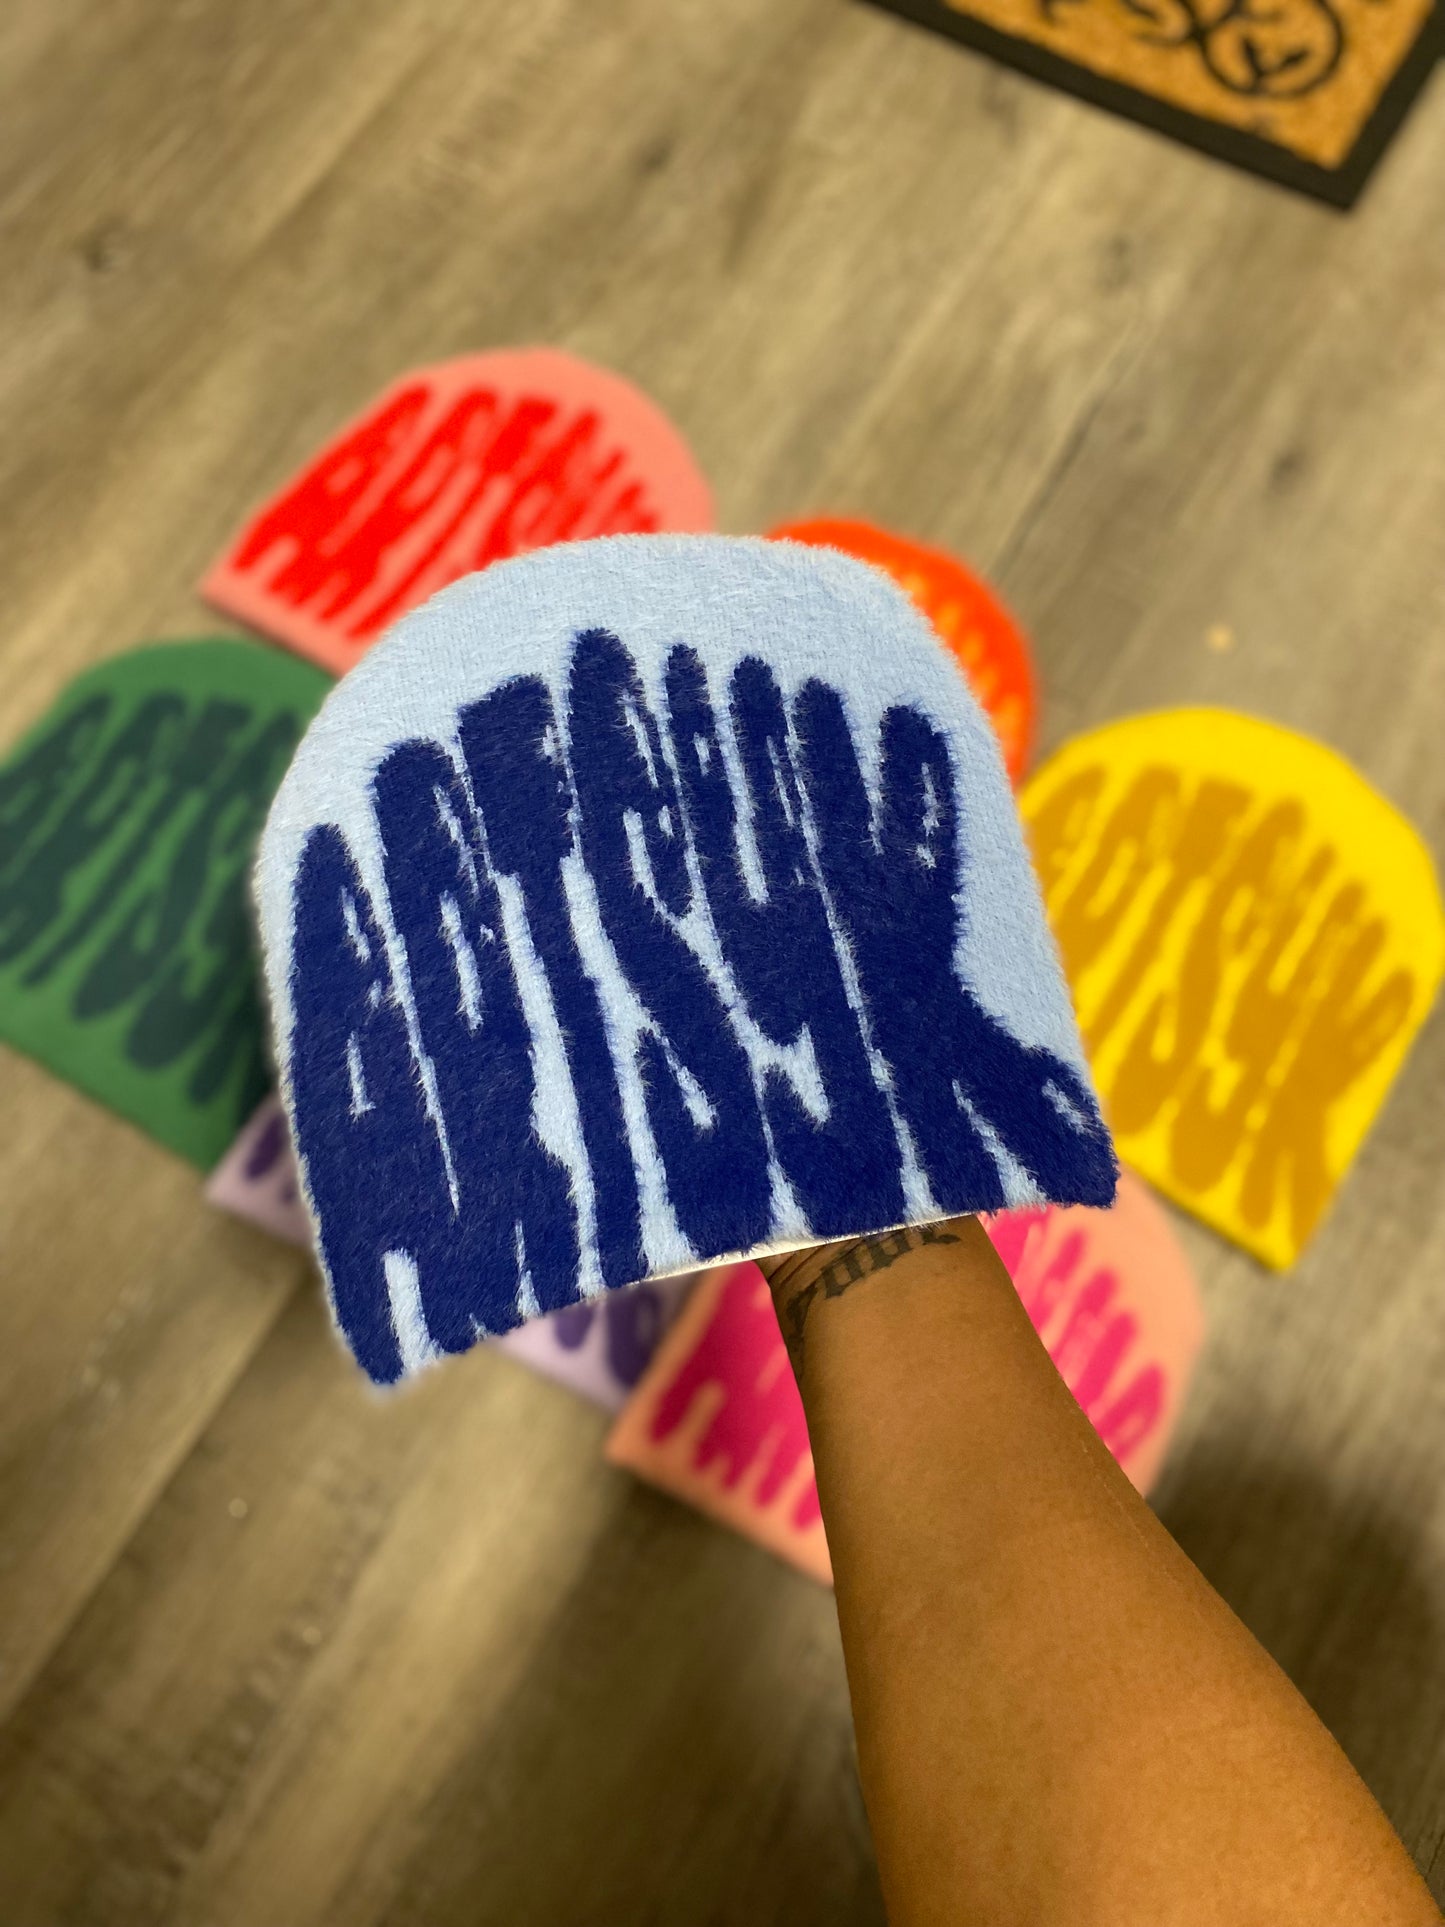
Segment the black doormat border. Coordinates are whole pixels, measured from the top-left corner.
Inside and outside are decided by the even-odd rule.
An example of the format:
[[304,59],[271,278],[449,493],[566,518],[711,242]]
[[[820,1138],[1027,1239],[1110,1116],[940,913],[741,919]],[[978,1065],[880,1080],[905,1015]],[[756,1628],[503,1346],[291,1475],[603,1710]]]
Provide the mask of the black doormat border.
[[1275,143],[1178,108],[1136,88],[1098,74],[1031,41],[1004,32],[936,0],[871,0],[871,4],[947,35],[1037,79],[1189,145],[1227,163],[1315,197],[1343,210],[1353,206],[1439,57],[1445,56],[1445,15],[1439,1],[1386,86],[1345,160],[1334,170],[1306,160]]

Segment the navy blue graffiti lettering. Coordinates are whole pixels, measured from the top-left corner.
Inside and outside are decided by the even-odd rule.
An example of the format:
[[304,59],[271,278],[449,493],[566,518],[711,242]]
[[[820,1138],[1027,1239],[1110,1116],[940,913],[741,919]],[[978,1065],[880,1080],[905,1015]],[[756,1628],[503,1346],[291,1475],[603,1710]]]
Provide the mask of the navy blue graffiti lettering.
[[500,876],[516,877],[523,893],[532,944],[543,969],[566,1048],[594,1187],[597,1247],[605,1285],[629,1285],[647,1270],[641,1246],[637,1181],[597,986],[583,969],[568,912],[561,866],[573,847],[572,800],[549,693],[539,678],[514,679],[460,713],[459,737],[493,870]]
[[383,1262],[388,1252],[405,1253],[422,1272],[430,1272],[438,1242],[450,1243],[451,1213],[444,1162],[414,1071],[404,1018],[390,983],[380,933],[348,848],[338,828],[327,824],[310,831],[296,876],[290,1068],[296,1145],[320,1225],[320,1239],[337,1318],[368,1376],[389,1383],[403,1371]]
[[990,1131],[1049,1194],[1105,1205],[1114,1197],[1113,1153],[1092,1096],[1072,1068],[1046,1049],[1025,1047],[981,1006],[956,975],[954,958],[961,908],[960,842],[953,763],[946,740],[916,709],[890,708],[882,722],[879,808],[872,811],[841,697],[828,685],[810,680],[796,698],[795,721],[826,885],[851,942],[876,1044],[893,1069],[896,1102],[909,1128],[931,1188],[942,1208],[998,1208],[1005,1203],[1002,1183],[984,1134]]
[[[906,1217],[901,1127],[941,1210],[1001,1208],[1010,1160],[1052,1197],[1104,1204],[1114,1193],[1113,1155],[1088,1084],[1055,1052],[1021,1043],[958,976],[970,847],[949,740],[917,709],[901,704],[881,719],[876,793],[870,792],[842,694],[815,679],[789,705],[771,668],[746,657],[730,675],[725,728],[698,653],[678,644],[665,665],[661,727],[624,645],[594,629],[574,642],[563,715],[540,677],[519,677],[464,708],[456,722],[464,774],[438,742],[405,742],[387,752],[370,785],[398,983],[349,848],[334,825],[310,832],[295,881],[291,1081],[298,1150],[318,1213],[337,1314],[372,1377],[394,1378],[422,1343],[457,1351],[533,1309],[559,1312],[557,1343],[575,1349],[602,1315],[609,1368],[626,1383],[655,1343],[662,1302],[647,1294],[576,1306],[584,1224],[571,1173],[536,1131],[537,1104],[555,1098],[559,1122],[575,1111],[595,1205],[595,1257],[608,1286],[645,1273],[640,1200],[652,1175],[696,1253],[709,1259],[763,1242],[774,1230],[768,1143],[815,1235],[826,1237]],[[136,950],[133,974],[161,982],[171,926],[196,921],[187,878],[198,862],[185,861],[119,934]],[[517,975],[539,965],[573,1091],[537,1089],[545,1056]],[[636,1167],[622,1100],[636,1076],[661,1167],[650,1175]],[[607,981],[615,968],[644,1016],[627,1066]],[[693,946],[691,919],[706,909],[730,977],[723,995]],[[757,1034],[795,1055],[793,1075],[770,1068],[757,1089],[744,1038]],[[231,841],[224,783],[195,843]],[[597,960],[583,890],[591,892],[611,961]]]
[[595,886],[604,925],[628,980],[656,1026],[638,1044],[638,1062],[647,1108],[677,1220],[697,1251],[711,1255],[762,1240],[770,1229],[771,1205],[765,1136],[745,1052],[703,967],[654,902],[634,867],[634,853],[647,865],[659,905],[680,916],[691,904],[682,813],[655,724],[630,658],[615,636],[590,630],[577,638],[569,678],[568,730],[582,853]]
[[476,837],[469,805],[450,759],[433,743],[409,742],[391,751],[374,775],[373,793],[392,917],[405,951],[410,995],[421,1049],[430,1060],[458,1198],[457,1242],[451,1276],[422,1273],[420,1284],[428,1328],[443,1350],[462,1349],[474,1341],[473,1320],[494,1331],[518,1321],[517,1293],[529,1282],[537,1310],[550,1311],[575,1298],[579,1251],[576,1217],[565,1167],[544,1147],[534,1128],[533,1040],[514,979],[497,892]]
[[749,891],[738,846],[738,803],[724,761],[703,665],[695,651],[679,645],[669,657],[666,681],[670,737],[701,877],[719,939],[751,1018],[777,1044],[794,1045],[807,1029],[827,1106],[826,1120],[815,1119],[788,1078],[773,1069],[764,1082],[764,1103],[776,1153],[816,1237],[825,1238],[896,1222],[905,1215],[897,1139],[882,1091],[872,1074],[856,1016],[850,1007],[826,913],[810,861],[781,691],[771,669],[753,657],[740,662],[731,679],[730,713],[764,893],[760,901]]

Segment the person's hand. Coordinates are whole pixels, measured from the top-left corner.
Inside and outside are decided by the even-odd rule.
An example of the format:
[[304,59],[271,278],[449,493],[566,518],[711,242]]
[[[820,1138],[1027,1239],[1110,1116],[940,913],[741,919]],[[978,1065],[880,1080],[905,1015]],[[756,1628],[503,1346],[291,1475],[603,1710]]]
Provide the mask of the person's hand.
[[964,1217],[762,1259],[805,1404],[834,1574],[864,1788],[892,1927],[967,1921],[1025,1927],[1424,1927],[1441,1917],[1381,1812],[1304,1701],[1170,1539],[1092,1431],[1048,1358],[981,1224]]

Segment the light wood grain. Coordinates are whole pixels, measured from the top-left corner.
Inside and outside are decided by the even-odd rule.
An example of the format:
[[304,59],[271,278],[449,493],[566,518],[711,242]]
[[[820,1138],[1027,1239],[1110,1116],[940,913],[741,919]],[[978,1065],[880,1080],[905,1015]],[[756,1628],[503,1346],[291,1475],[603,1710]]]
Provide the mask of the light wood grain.
[[720,1876],[751,1920],[834,1919],[872,1897],[851,1768],[844,1688],[829,1595],[599,1464],[604,1418],[506,1358],[478,1356],[390,1400],[362,1393],[309,1293],[294,1304],[166,1491],[0,1743],[0,1867],[8,1868],[6,1920],[404,1921],[481,1917],[498,1920],[630,1919],[638,1901],[705,1919]]
[[[715,482],[724,526],[745,530],[811,511],[861,512],[958,550],[992,573],[1037,640],[1048,742],[1123,711],[1179,701],[1221,701],[1315,732],[1343,749],[1445,848],[1445,82],[1435,77],[1358,213],[1346,219],[1151,138],[869,8],[825,0],[532,0],[13,1],[0,25],[0,524],[6,533],[0,724],[16,734],[81,666],[148,636],[215,630],[191,584],[251,504],[402,367],[474,347],[553,340],[629,372],[671,411]],[[192,1172],[10,1052],[0,1057],[0,1916],[8,1927],[230,1924],[877,1921],[830,1599],[600,1462],[601,1419],[503,1359],[470,1358],[396,1401],[371,1400],[334,1349],[302,1261],[205,1211]],[[1212,1314],[1212,1343],[1158,1502],[1185,1545],[1311,1694],[1445,1895],[1445,1326],[1437,1306],[1445,1258],[1445,1023],[1430,1023],[1331,1218],[1296,1272],[1278,1279],[1181,1220]]]

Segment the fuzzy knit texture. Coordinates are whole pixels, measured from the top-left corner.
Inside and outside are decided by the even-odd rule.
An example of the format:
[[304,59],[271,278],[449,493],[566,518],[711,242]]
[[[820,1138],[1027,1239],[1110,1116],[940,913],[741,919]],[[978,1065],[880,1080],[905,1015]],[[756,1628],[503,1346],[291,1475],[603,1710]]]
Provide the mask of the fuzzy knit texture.
[[623,1285],[730,1257],[958,1214],[1042,1202],[1109,1204],[1117,1175],[993,732],[924,619],[890,580],[845,556],[784,542],[710,536],[627,536],[556,546],[455,583],[405,619],[334,691],[296,754],[262,837],[256,884],[282,1084],[335,1318],[369,1377],[386,1383],[536,1315]]

